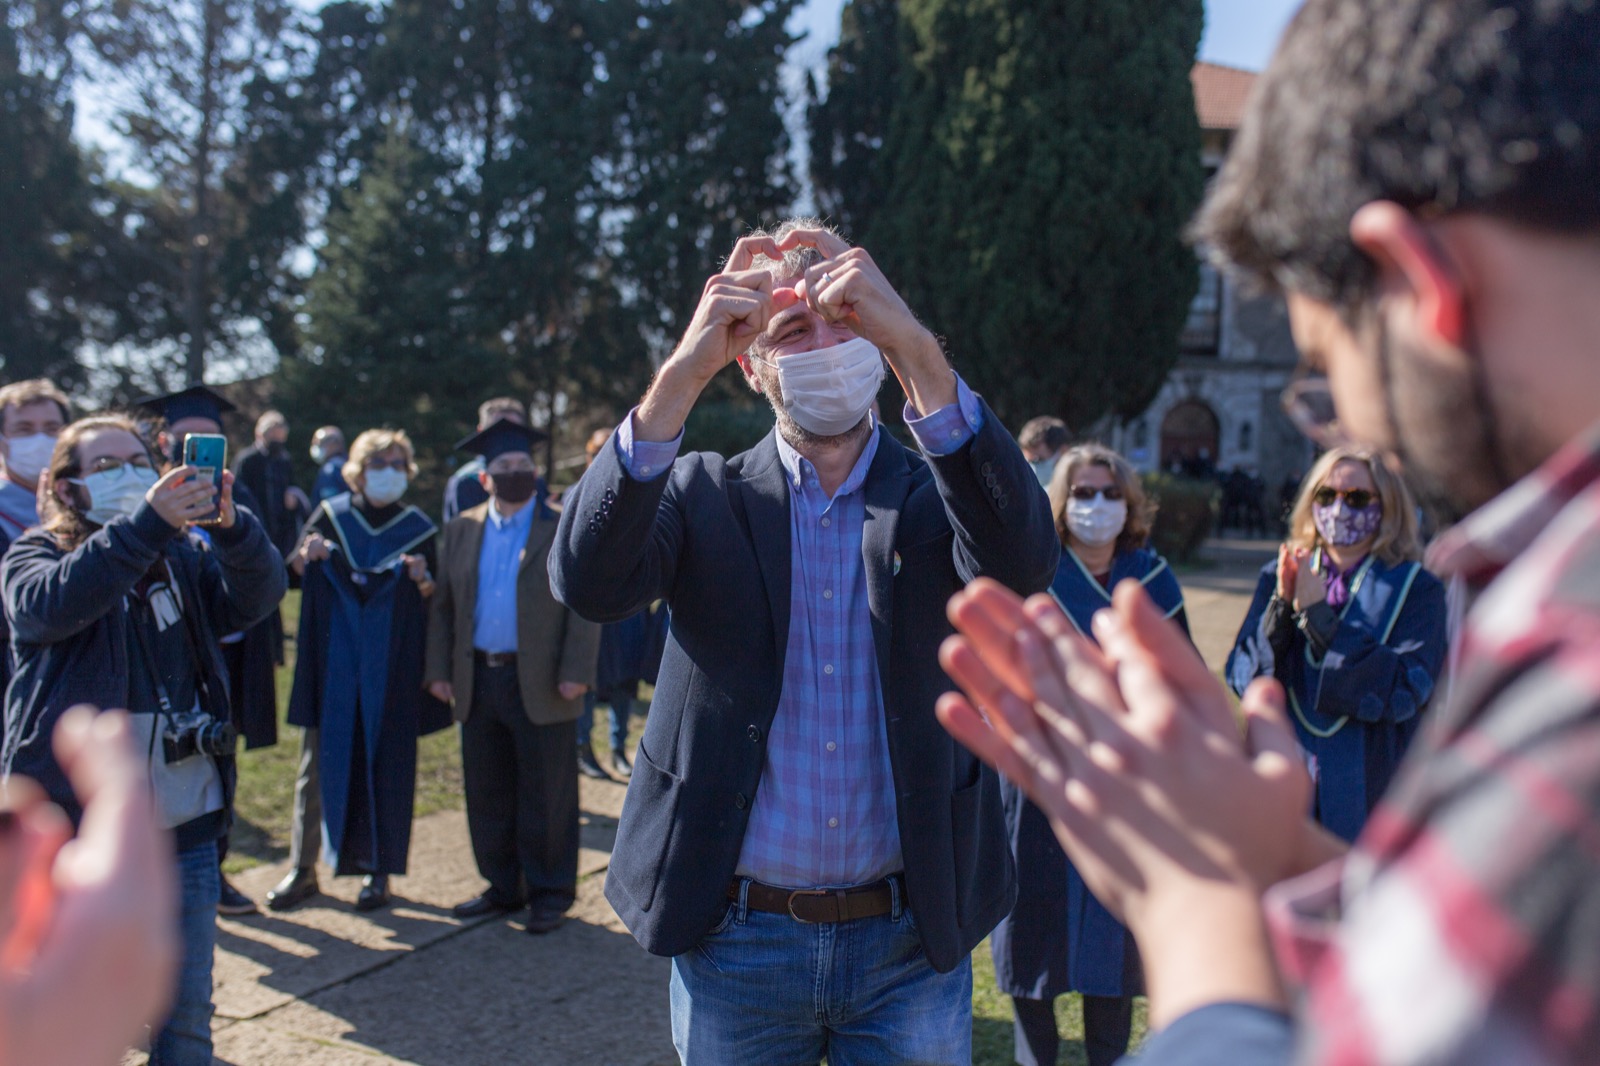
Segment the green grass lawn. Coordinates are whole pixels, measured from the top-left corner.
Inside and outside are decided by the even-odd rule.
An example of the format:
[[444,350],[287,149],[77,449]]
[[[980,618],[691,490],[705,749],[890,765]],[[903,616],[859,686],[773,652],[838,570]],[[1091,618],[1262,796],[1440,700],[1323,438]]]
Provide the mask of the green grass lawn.
[[[294,782],[300,753],[299,730],[284,723],[292,675],[294,647],[292,640],[286,649],[287,664],[277,672],[280,737],[277,746],[240,754],[235,826],[226,868],[232,874],[262,863],[281,862],[287,857]],[[974,1066],[1006,1066],[1012,1062],[1012,1011],[1010,999],[997,990],[987,941],[974,954],[973,1040]],[[463,807],[458,731],[450,728],[419,741],[416,816]],[[1057,1020],[1065,1041],[1061,1061],[1069,1066],[1083,1065],[1081,1005],[1075,995],[1057,1000]],[[609,714],[604,708],[596,712],[592,743],[601,755],[609,751]],[[291,590],[283,604],[285,630],[292,635],[297,631],[300,593]],[[1135,1041],[1142,1040],[1145,1030],[1145,1009],[1141,1000],[1135,1014]],[[643,717],[635,713],[630,730],[634,744],[643,727]],[[636,707],[648,706],[648,687]]]

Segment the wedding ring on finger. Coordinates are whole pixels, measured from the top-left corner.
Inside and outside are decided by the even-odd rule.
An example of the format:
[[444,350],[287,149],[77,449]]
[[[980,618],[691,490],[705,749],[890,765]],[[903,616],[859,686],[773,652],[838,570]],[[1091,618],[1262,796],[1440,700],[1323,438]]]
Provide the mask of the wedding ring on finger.
[[832,282],[831,274],[825,271],[820,280],[823,287],[829,286]]

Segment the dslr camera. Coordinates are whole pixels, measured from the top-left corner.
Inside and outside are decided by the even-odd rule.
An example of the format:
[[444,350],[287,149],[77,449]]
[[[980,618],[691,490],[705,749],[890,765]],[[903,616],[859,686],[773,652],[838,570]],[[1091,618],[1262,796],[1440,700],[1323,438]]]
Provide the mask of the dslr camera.
[[169,765],[198,755],[213,757],[232,757],[236,751],[238,733],[231,723],[219,720],[202,711],[197,710],[167,718],[162,731],[163,760]]

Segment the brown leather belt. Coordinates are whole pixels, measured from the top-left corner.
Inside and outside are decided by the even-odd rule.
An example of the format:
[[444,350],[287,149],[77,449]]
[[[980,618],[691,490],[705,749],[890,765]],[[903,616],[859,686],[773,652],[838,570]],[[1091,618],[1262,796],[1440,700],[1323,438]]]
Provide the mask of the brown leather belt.
[[[870,884],[843,889],[794,890],[775,887],[752,881],[748,882],[747,905],[751,910],[786,915],[799,922],[811,924],[835,923],[890,914],[894,907],[895,890],[890,881],[900,881],[900,874]],[[740,897],[741,878],[734,878],[728,887],[727,897],[736,903]],[[904,893],[903,881],[899,886],[903,907]]]
[[474,656],[475,661],[489,668],[515,667],[517,660],[517,652],[487,652],[474,649]]

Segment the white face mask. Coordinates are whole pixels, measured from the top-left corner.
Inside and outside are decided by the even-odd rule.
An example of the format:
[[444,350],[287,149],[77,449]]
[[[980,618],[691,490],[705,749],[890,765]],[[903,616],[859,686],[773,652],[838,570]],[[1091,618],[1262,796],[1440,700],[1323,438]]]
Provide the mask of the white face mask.
[[1122,531],[1126,523],[1127,505],[1125,500],[1108,500],[1098,495],[1091,500],[1084,501],[1075,499],[1069,501],[1066,514],[1069,531],[1082,542],[1093,547],[1101,547],[1113,541]]
[[363,494],[368,502],[381,507],[398,501],[408,489],[408,475],[402,470],[384,469],[370,471],[366,474]]
[[785,410],[799,427],[819,436],[835,436],[852,430],[869,411],[885,374],[882,353],[865,338],[856,338],[831,347],[782,356],[770,361],[751,355],[751,359],[777,370]]
[[56,437],[42,432],[31,436],[9,439],[8,444],[8,455],[5,462],[8,470],[22,480],[35,483],[52,456],[56,443]]
[[85,519],[102,527],[119,516],[132,516],[159,478],[155,470],[147,467],[124,466],[116,469],[94,473],[82,479],[71,479],[71,483],[84,487],[89,494],[90,506],[85,512]]

